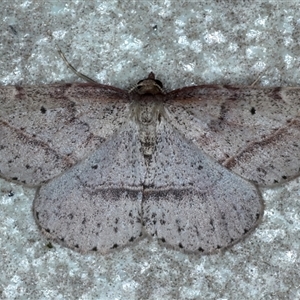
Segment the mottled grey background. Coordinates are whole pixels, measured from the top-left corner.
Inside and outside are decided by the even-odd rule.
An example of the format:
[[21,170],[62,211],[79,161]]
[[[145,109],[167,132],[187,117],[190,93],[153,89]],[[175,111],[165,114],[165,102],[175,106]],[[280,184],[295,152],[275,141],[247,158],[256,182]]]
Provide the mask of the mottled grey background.
[[[267,86],[300,86],[300,4],[296,1],[105,1],[20,1],[12,0],[0,2],[1,29],[0,50],[0,84],[40,84],[81,81],[64,64],[55,49],[55,44],[59,45],[69,60],[78,70],[100,82],[128,89],[152,70],[164,84],[167,90],[188,85],[211,83],[249,85],[259,78],[258,85]],[[155,241],[144,240],[133,247],[124,249],[106,256],[96,255],[81,255],[56,244],[49,248],[48,242],[37,229],[31,213],[34,191],[0,180],[0,299],[240,299],[300,299],[300,183],[298,178],[285,186],[263,191],[266,207],[263,223],[250,237],[223,254],[210,256],[191,256],[160,247]]]

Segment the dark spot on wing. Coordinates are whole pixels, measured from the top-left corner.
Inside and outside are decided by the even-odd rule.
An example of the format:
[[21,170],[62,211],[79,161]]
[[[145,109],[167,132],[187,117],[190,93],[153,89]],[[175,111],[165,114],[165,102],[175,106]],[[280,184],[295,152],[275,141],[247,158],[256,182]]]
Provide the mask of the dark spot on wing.
[[42,106],[40,109],[41,113],[44,114],[46,113],[46,111],[45,107]]

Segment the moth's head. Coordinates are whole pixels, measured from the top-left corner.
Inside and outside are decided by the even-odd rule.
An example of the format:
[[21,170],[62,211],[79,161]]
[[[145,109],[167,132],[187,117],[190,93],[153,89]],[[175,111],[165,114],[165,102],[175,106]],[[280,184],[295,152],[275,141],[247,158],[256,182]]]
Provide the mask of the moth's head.
[[160,80],[155,79],[155,76],[153,72],[150,72],[148,76],[148,78],[142,80],[137,83],[129,92],[135,91],[139,94],[141,95],[145,94],[149,94],[153,95],[158,94],[164,94],[163,86]]

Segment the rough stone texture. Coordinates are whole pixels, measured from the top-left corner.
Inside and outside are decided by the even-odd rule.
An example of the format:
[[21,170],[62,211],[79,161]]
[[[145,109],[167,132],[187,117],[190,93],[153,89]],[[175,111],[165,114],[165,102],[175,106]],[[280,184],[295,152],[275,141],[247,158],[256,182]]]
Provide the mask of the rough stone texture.
[[[299,49],[297,44],[300,37],[299,25],[300,13],[297,1],[214,2],[162,1],[135,1],[131,2],[111,1],[76,2],[64,1],[2,1],[0,5],[1,27],[0,55],[1,59],[0,84],[33,84],[81,81],[68,70],[55,50],[55,44],[59,45],[69,60],[78,70],[100,82],[128,89],[152,70],[168,90],[193,84],[213,83],[249,85],[259,77],[258,85],[267,86],[300,86]],[[0,299],[223,299],[300,299],[299,253],[300,217],[300,183],[298,178],[290,183],[263,193],[266,209],[263,221],[254,234],[222,255],[204,256],[191,256],[163,248],[153,241],[144,240],[135,246],[105,256],[95,255],[81,255],[55,244],[51,245],[38,231],[31,212],[34,191],[1,180],[0,225],[0,264],[3,271],[0,277]]]

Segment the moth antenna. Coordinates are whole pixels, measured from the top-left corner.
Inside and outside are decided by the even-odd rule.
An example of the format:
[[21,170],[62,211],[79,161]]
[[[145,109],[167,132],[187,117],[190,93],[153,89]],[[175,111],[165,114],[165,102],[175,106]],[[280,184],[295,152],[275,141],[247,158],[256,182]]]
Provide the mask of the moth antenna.
[[56,45],[57,51],[58,53],[61,57],[69,69],[79,77],[88,82],[94,83],[98,83],[97,82],[85,75],[80,72],[79,72],[70,64],[61,50],[58,45]]
[[258,81],[262,78],[263,74],[265,74],[265,72],[268,68],[265,69],[265,70],[261,72],[257,78],[250,86],[252,87],[256,85]]
[[129,89],[128,93],[130,93],[134,91],[134,90],[140,85],[136,84],[131,88]]

